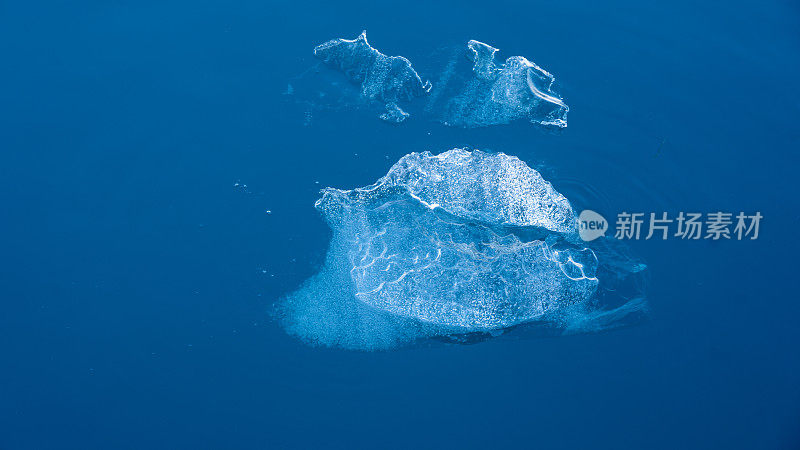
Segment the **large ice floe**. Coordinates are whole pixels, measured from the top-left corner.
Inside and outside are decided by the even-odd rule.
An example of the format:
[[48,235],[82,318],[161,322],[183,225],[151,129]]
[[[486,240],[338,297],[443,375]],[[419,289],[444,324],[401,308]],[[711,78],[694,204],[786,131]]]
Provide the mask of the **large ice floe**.
[[[385,111],[377,114],[383,120],[392,123],[401,123],[411,115],[406,109],[418,110],[428,119],[450,126],[470,128],[509,123],[520,119],[548,127],[566,128],[569,107],[553,89],[554,76],[523,56],[512,56],[503,61],[496,60],[498,49],[476,40],[439,54],[434,61],[424,61],[429,74],[435,76],[435,83],[423,81],[409,60],[401,56],[386,56],[368,43],[365,31],[355,39],[334,39],[316,46],[313,53],[330,70],[343,73],[349,83],[341,83],[335,79],[328,79],[318,70],[309,70],[295,77],[292,82],[305,88],[296,93],[293,83],[288,86],[286,94],[306,107],[306,114],[312,114],[314,110],[354,108],[376,103]],[[350,95],[349,91],[355,85],[359,95]]]
[[[603,285],[599,273],[606,273],[608,281],[626,278],[625,274],[641,271],[618,251],[604,250],[599,254],[579,241],[576,216],[569,202],[535,171],[517,158],[506,154],[455,149],[436,155],[427,152],[406,154],[375,185],[349,190],[326,188],[315,205],[333,231],[326,261],[318,273],[281,301],[277,309],[286,331],[312,344],[366,350],[385,349],[427,337],[459,337],[492,334],[531,321],[564,330],[605,328],[632,305],[614,305],[614,310],[605,310],[595,302]],[[608,254],[610,265],[597,260]]]

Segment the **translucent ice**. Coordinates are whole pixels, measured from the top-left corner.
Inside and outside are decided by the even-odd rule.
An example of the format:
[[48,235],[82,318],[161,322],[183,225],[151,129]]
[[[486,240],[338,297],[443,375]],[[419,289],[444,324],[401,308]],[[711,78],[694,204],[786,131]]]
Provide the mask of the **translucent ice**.
[[[364,32],[354,40],[335,39],[316,46],[314,53],[325,65],[345,74],[352,83],[341,83],[334,79],[328,80],[316,70],[309,70],[294,78],[298,93],[293,100],[316,109],[344,109],[364,106],[376,101],[386,105],[386,112],[379,114],[380,118],[391,123],[400,123],[410,115],[403,109],[412,110],[417,102],[428,118],[449,126],[478,127],[507,123],[520,119],[547,126],[566,127],[568,107],[553,89],[554,76],[523,56],[512,56],[503,61],[495,60],[498,49],[474,39],[446,54],[443,65],[437,66],[440,58],[434,57],[435,62],[422,60],[428,72],[437,75],[435,84],[422,80],[407,58],[399,56],[387,56],[370,46]],[[408,107],[400,107],[401,102],[409,102]],[[352,96],[351,90],[358,91]]]
[[[573,233],[577,226],[575,215],[567,199],[556,191],[540,174],[515,157],[500,153],[491,153],[454,149],[439,155],[427,153],[412,153],[400,159],[378,183],[368,189],[384,189],[401,188],[428,208],[440,208],[456,216],[493,224],[540,227],[558,233]],[[363,188],[352,191],[358,193],[365,192]]]
[[462,56],[454,55],[442,72],[438,83],[434,86],[430,102],[426,110],[435,114],[447,125],[467,127],[478,127],[506,123],[523,118],[535,123],[566,128],[568,107],[552,89],[554,76],[522,56],[513,56],[498,64],[494,57],[499,49],[472,39],[467,45],[466,58],[472,65],[467,68],[460,60]]
[[280,309],[285,329],[311,343],[363,349],[389,348],[420,337],[489,332],[532,321],[554,321],[559,311],[585,311],[600,285],[599,273],[604,270],[593,250],[576,244],[577,224],[570,203],[536,172],[514,156],[456,149],[437,155],[415,152],[403,157],[376,184],[351,190],[325,189],[316,206],[334,232],[323,269],[282,302]]
[[506,155],[456,149],[435,156],[428,153],[406,155],[392,167],[387,175],[371,186],[350,191],[326,189],[317,205],[336,232],[346,234],[352,244],[347,252],[352,266],[351,274],[358,299],[376,308],[401,316],[436,324],[478,330],[502,328],[529,320],[565,303],[577,302],[590,296],[597,283],[594,273],[596,262],[572,248],[554,249],[543,240],[524,241],[503,226],[529,227],[542,236],[575,233],[575,216],[567,200],[559,194],[535,171],[516,158]]
[[412,66],[408,59],[401,56],[387,56],[368,44],[365,31],[354,40],[340,39],[334,39],[319,45],[314,50],[314,55],[326,64],[343,72],[350,81],[359,85],[362,97],[367,99],[381,101],[388,104],[424,95],[430,90],[430,83],[422,80]]

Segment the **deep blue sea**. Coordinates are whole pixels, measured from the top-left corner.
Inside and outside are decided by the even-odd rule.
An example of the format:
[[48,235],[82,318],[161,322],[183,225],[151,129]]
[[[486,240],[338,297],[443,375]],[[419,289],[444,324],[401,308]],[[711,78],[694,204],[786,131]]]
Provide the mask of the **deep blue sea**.
[[[0,2],[0,301],[0,449],[290,448],[800,449],[800,334],[797,265],[800,206],[797,190],[800,138],[800,6],[794,1],[739,2],[527,2],[489,1],[429,2],[149,1],[118,0],[107,2]],[[314,206],[322,187],[354,188],[375,182],[404,154],[428,150],[436,154],[459,146],[513,154],[535,168],[579,209],[595,209],[613,221],[617,212],[760,212],[763,216],[758,240],[631,240],[628,245],[648,266],[648,319],[617,329],[563,336],[502,336],[467,345],[424,342],[387,351],[369,352],[311,346],[286,333],[271,314],[275,302],[292,292],[321,267],[332,233]],[[499,48],[503,57],[522,54],[555,75],[559,92],[570,106],[568,128],[556,132],[522,122],[481,128],[446,127],[415,115],[399,126],[384,123],[368,108],[308,112],[287,96],[288,84],[316,64],[313,47],[332,38],[353,38],[366,28],[371,44],[386,54],[406,56],[424,75],[431,53],[475,39]]]

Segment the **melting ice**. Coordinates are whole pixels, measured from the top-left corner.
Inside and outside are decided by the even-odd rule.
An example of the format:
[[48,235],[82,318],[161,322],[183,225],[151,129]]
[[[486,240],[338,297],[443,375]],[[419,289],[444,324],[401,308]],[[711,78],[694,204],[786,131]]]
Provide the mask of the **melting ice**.
[[[386,111],[378,116],[387,122],[400,123],[411,115],[400,106],[401,101],[411,105],[415,101],[425,104],[419,107],[428,118],[449,126],[478,127],[507,123],[520,119],[547,126],[566,127],[569,107],[553,89],[554,76],[523,56],[512,56],[503,61],[495,60],[498,49],[473,39],[446,57],[442,66],[438,61],[430,65],[430,73],[437,76],[433,84],[422,79],[409,60],[401,56],[387,56],[368,44],[365,31],[355,39],[334,39],[319,45],[314,50],[314,55],[327,66],[343,73],[350,82],[359,88],[358,102],[375,101],[384,105]],[[304,102],[318,108],[331,107],[331,102],[341,102],[341,95],[348,90],[338,83],[317,80],[314,90],[318,90],[317,97]],[[341,92],[324,94],[325,83],[334,85]]]
[[408,60],[401,56],[387,56],[368,44],[365,31],[354,40],[334,39],[319,45],[314,50],[314,55],[328,65],[343,72],[349,80],[359,85],[362,97],[373,100],[378,100],[387,104],[387,113],[380,118],[388,121],[397,122],[404,120],[408,115],[396,103],[401,100],[410,100],[418,96],[425,95],[430,89],[430,82],[423,82]]
[[531,168],[517,158],[506,154],[454,149],[435,156],[428,152],[405,155],[374,185],[351,190],[325,189],[315,205],[334,232],[324,266],[318,273],[282,302],[279,308],[285,329],[310,343],[359,349],[388,348],[420,338],[499,330],[533,321],[557,321],[561,311],[588,310],[601,282],[598,269],[615,278],[621,270],[602,268],[594,251],[579,244],[575,214],[567,199]]
[[519,119],[526,119],[532,123],[563,128],[567,126],[567,115],[569,108],[553,90],[554,76],[522,56],[513,56],[500,63],[494,58],[499,49],[472,39],[466,46],[465,58],[457,53],[448,62],[436,84],[426,111],[435,115],[437,119],[448,125],[467,127],[477,127],[507,123]]

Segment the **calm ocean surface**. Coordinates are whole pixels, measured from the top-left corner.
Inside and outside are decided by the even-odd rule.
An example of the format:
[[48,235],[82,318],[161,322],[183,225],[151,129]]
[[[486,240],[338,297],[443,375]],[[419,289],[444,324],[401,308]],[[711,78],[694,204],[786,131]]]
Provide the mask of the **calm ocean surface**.
[[[707,3],[575,2],[324,2],[118,1],[108,2],[0,3],[0,273],[0,449],[216,448],[329,448],[790,449],[800,447],[800,300],[796,273],[800,216],[797,185],[800,141],[800,5],[791,1]],[[375,353],[310,347],[287,335],[269,315],[271,305],[316,272],[323,261],[331,232],[313,206],[321,187],[353,188],[373,183],[407,152],[468,147],[514,154],[538,170],[579,209],[595,209],[611,220],[620,212],[762,212],[758,240],[638,240],[628,244],[648,264],[649,319],[632,327],[561,337],[502,337],[471,345],[425,344]],[[365,28],[377,49],[423,62],[439,48],[479,40],[500,48],[502,58],[522,54],[557,76],[558,89],[570,107],[568,128],[555,133],[524,123],[473,129],[449,128],[413,116],[399,127],[383,123],[369,110],[307,112],[284,95],[292,79],[316,64],[312,47],[335,37],[353,38]]]

